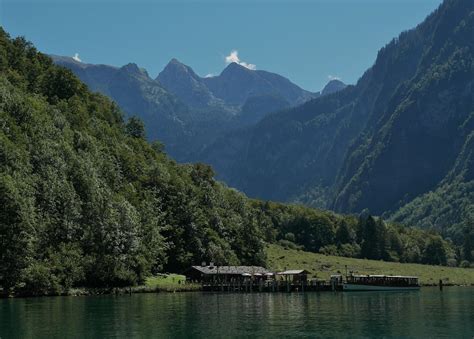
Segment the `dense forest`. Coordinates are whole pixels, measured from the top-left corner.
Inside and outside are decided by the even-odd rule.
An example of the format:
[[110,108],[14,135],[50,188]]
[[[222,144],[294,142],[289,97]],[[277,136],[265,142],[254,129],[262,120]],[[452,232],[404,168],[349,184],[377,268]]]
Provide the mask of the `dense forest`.
[[322,253],[330,255],[390,261],[469,267],[473,257],[473,249],[474,233],[472,228],[464,228],[464,240],[461,246],[454,246],[450,240],[446,241],[439,234],[384,221],[381,217],[372,217],[366,209],[357,216],[353,215],[342,215],[331,212],[308,208],[301,205],[286,205],[278,203],[257,201],[252,203],[262,211],[267,224],[272,225],[267,229],[275,228],[275,241],[284,247]]
[[134,116],[126,121],[117,105],[101,94],[92,93],[70,70],[54,65],[49,57],[39,52],[23,38],[12,39],[1,29],[0,36],[0,284],[3,295],[60,293],[74,286],[97,287],[128,286],[142,283],[145,277],[160,272],[179,272],[203,260],[224,264],[250,264],[265,265],[265,243],[278,242],[285,246],[300,246],[306,250],[366,258],[451,265],[466,264],[463,259],[471,260],[471,241],[458,248],[437,234],[385,224],[382,220],[363,213],[359,217],[339,215],[304,207],[251,200],[241,193],[216,181],[211,167],[200,163],[179,165],[165,154],[161,142],[146,142],[144,124]]

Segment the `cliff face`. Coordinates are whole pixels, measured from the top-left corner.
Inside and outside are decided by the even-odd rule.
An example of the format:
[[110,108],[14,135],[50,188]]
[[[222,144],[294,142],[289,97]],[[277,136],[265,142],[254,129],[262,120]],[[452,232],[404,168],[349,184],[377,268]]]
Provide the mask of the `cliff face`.
[[[445,2],[422,23],[414,29],[403,33],[379,51],[375,64],[362,76],[355,86],[349,86],[339,92],[318,98],[295,108],[267,116],[250,131],[249,140],[241,154],[229,181],[250,195],[266,199],[295,200],[308,204],[344,212],[359,212],[367,207],[374,214],[391,214],[402,208],[393,218],[400,220],[417,221],[408,215],[414,208],[410,202],[416,199],[418,205],[425,194],[435,189],[440,195],[447,182],[453,181],[453,169],[470,147],[469,139],[472,132],[473,92],[473,54],[474,18],[472,2],[450,0]],[[468,176],[456,177],[462,182],[461,197],[457,203],[452,195],[445,207],[461,215],[466,215],[465,206],[473,204]],[[421,218],[419,225],[447,228],[449,224],[442,211],[433,211],[440,222],[426,222],[426,217]],[[425,215],[418,211],[414,215]]]
[[462,152],[467,152],[470,144],[468,139],[472,131],[472,114],[474,110],[474,72],[472,66],[473,60],[474,42],[472,38],[474,30],[474,3],[462,1],[447,1],[440,8],[415,30],[407,33],[394,42],[393,50],[410,58],[412,49],[419,49],[414,44],[421,38],[422,54],[415,60],[416,70],[412,77],[401,83],[395,90],[383,110],[378,110],[373,113],[364,131],[364,135],[356,139],[349,154],[346,158],[337,181],[337,192],[333,205],[336,210],[355,211],[368,207],[374,212],[380,214],[386,211],[393,211],[420,195],[437,188],[454,168]]

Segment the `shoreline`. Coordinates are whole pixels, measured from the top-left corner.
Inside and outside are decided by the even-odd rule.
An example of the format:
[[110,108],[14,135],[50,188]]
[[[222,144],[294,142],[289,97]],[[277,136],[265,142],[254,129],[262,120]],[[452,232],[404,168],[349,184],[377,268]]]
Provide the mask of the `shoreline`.
[[[36,295],[32,294],[14,295],[0,295],[0,299],[17,299],[30,298],[53,297],[72,297],[103,296],[119,296],[137,294],[181,293],[202,292],[200,293],[239,294],[251,294],[286,293],[314,293],[335,292],[333,291],[318,291],[296,292],[235,292],[203,291],[200,285],[194,285],[196,284],[188,286],[188,288],[183,286],[175,289],[155,287],[151,288],[143,285],[131,287],[92,288],[73,288],[66,292],[57,294],[40,294]],[[443,287],[458,287],[473,288],[474,284],[467,285],[457,284],[443,284]],[[437,284],[423,284],[420,286],[422,289],[440,287]]]
[[3,294],[0,295],[0,299],[34,298],[39,297],[66,297],[71,296],[75,297],[88,296],[113,295],[127,295],[136,294],[157,293],[200,292],[202,291],[201,287],[189,286],[189,288],[181,288],[172,289],[157,287],[149,287],[142,285],[138,286],[126,287],[95,288],[71,288],[70,290],[60,293],[32,294],[7,295]]

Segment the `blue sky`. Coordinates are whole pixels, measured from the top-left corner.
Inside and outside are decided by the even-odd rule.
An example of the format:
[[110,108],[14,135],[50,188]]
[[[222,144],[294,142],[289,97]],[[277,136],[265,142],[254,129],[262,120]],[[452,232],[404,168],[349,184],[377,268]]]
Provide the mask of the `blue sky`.
[[284,75],[305,89],[316,91],[321,89],[330,77],[337,77],[348,83],[355,83],[365,70],[373,64],[378,50],[401,32],[414,27],[440,4],[442,0],[254,0],[187,0],[167,1],[57,0],[0,0],[0,24],[13,36],[23,35],[45,53],[73,56],[77,52],[82,62],[107,64],[120,66],[133,61],[146,69],[154,78],[172,57],[176,58],[192,67],[201,76],[220,73],[226,65],[226,57],[234,50],[238,51],[239,60],[255,67]]

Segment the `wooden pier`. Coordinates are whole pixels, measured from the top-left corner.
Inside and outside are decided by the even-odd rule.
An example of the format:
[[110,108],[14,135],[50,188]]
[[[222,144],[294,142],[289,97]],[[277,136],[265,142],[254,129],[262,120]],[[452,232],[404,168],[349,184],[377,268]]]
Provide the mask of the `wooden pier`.
[[254,266],[219,266],[211,264],[209,265],[193,266],[186,272],[187,280],[200,283],[203,291],[210,292],[238,292],[242,293],[265,292],[296,292],[329,291],[342,290],[342,279],[338,280],[325,281],[314,279],[308,279],[309,272],[305,270],[288,270],[272,272],[262,267]]
[[[301,283],[295,283],[288,281],[290,280],[284,281],[271,280],[265,281],[261,280],[255,281],[231,281],[221,282],[217,281],[213,282],[202,282],[202,290],[208,292],[232,292],[236,293],[238,292],[242,293],[265,292],[305,292],[328,291],[335,290],[333,285],[326,281],[309,281]],[[340,291],[340,288],[335,289]]]

